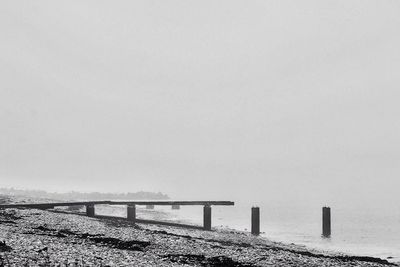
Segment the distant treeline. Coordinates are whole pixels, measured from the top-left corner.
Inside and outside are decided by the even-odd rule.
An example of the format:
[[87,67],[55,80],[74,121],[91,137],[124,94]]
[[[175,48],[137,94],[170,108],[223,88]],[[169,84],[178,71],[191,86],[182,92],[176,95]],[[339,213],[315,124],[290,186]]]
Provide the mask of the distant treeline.
[[0,188],[0,194],[6,195],[23,196],[52,199],[73,200],[164,200],[169,199],[169,196],[160,192],[156,193],[152,192],[138,191],[140,192],[116,193],[87,192],[79,192],[73,191],[65,193],[61,193],[49,192],[41,190],[25,190],[10,188]]

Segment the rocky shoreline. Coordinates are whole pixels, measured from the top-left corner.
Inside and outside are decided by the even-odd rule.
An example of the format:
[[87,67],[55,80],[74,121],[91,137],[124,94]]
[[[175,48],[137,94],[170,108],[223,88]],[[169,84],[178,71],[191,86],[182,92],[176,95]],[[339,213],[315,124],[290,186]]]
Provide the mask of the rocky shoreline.
[[267,266],[399,266],[377,258],[326,254],[306,249],[293,245],[285,245],[254,237],[246,233],[226,230],[208,231],[149,225],[136,225],[125,220],[91,218],[73,214],[58,213],[44,210],[0,209],[0,266],[227,266],[244,267]]

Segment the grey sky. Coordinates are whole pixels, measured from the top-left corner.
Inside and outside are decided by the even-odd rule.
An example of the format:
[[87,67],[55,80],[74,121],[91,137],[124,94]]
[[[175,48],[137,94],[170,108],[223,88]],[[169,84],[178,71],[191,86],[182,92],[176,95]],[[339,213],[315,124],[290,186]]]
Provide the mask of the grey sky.
[[[244,196],[259,200],[279,199],[290,196],[292,200],[335,201],[341,193],[341,199],[352,199],[393,201],[399,184],[400,166],[400,108],[399,104],[400,92],[400,1],[180,1],[5,1],[0,2],[0,185],[63,191],[74,189],[86,190],[123,191],[149,190],[165,192],[179,198],[219,198],[236,199]],[[330,187],[328,195],[322,197],[321,189]]]

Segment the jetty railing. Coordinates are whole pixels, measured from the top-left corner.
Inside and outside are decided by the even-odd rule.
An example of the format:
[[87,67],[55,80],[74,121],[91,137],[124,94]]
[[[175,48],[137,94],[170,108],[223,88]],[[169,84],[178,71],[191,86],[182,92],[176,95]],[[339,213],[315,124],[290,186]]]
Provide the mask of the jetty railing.
[[[80,202],[65,202],[43,203],[28,203],[6,204],[0,205],[0,209],[15,208],[48,209],[53,209],[56,207],[86,206],[86,216],[92,217],[114,219],[125,219],[132,222],[137,223],[154,224],[198,229],[211,230],[212,224],[212,213],[211,206],[233,206],[235,202],[229,201],[82,201]],[[199,226],[176,223],[161,221],[140,219],[136,217],[136,206],[145,206],[150,209],[154,208],[154,206],[170,206],[174,209],[179,209],[180,206],[203,206],[203,227]],[[96,215],[95,210],[95,205],[127,205],[127,217],[125,218],[101,215]]]

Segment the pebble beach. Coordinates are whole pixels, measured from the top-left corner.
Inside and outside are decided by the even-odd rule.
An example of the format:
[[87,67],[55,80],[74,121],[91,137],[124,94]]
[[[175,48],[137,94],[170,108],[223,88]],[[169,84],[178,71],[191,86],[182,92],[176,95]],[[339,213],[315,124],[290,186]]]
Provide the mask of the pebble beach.
[[297,246],[272,242],[266,239],[255,237],[247,233],[225,229],[219,229],[208,231],[162,226],[139,224],[118,219],[107,219],[91,218],[77,214],[71,214],[49,210],[19,209],[0,210],[0,266],[235,266],[239,267],[262,266],[400,266],[378,258],[350,256],[339,254],[325,253]]

